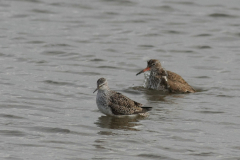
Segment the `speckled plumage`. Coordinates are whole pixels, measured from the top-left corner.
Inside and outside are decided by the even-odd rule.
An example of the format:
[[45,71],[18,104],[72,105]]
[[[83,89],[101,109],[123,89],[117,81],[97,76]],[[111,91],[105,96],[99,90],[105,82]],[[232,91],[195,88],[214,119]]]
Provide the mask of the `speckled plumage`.
[[195,89],[188,84],[181,76],[173,72],[165,70],[166,69],[162,68],[161,64],[158,60],[154,59],[152,59],[148,61],[148,63],[147,68],[139,72],[137,75],[149,70],[150,70],[150,75],[148,80],[147,87],[148,88],[159,90],[162,90],[172,92],[188,93],[192,93],[195,92]]
[[143,105],[142,104],[132,100],[125,96],[120,93],[110,90],[108,86],[107,82],[105,78],[100,78],[97,82],[97,89],[94,91],[98,90],[96,101],[98,107],[101,112],[107,115],[113,116],[130,115],[140,115],[145,116],[147,112],[148,111],[152,108],[150,107],[143,107]]

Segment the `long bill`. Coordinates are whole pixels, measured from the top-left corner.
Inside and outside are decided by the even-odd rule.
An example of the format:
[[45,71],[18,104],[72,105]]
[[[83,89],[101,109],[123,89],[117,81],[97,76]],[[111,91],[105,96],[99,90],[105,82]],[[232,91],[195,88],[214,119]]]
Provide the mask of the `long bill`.
[[93,93],[95,93],[99,88],[98,86],[94,91]]
[[137,72],[136,76],[146,71],[149,71],[151,69],[148,67],[146,68],[138,73]]

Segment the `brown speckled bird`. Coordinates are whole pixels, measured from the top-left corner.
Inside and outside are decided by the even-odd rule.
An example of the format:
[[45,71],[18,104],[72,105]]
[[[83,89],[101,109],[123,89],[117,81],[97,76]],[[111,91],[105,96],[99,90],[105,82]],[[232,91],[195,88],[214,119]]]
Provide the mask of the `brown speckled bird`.
[[181,76],[173,72],[165,70],[166,69],[162,68],[161,64],[158,60],[154,59],[152,59],[147,62],[147,68],[146,68],[135,75],[138,75],[146,71],[149,71],[150,69],[150,75],[148,79],[147,88],[151,88],[151,89],[168,91],[174,93],[191,93],[195,92],[195,89],[188,84]]
[[97,82],[97,88],[93,93],[97,91],[98,91],[96,98],[96,102],[98,107],[100,111],[106,115],[113,116],[122,116],[137,115],[146,116],[148,115],[147,112],[148,111],[152,109],[152,107],[143,107],[143,105],[137,102],[132,100],[125,96],[120,93],[113,91],[109,89],[107,80],[104,78],[99,78]]

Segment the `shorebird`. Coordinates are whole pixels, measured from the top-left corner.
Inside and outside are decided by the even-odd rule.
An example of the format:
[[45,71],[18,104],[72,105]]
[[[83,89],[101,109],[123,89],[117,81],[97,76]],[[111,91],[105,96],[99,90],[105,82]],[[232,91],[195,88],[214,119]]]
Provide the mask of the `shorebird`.
[[152,107],[143,107],[143,105],[142,104],[132,100],[118,92],[110,90],[109,86],[108,88],[108,83],[106,79],[104,78],[99,78],[97,82],[97,87],[95,91],[93,93],[97,91],[98,91],[96,98],[96,103],[98,107],[99,110],[106,115],[113,116],[135,115],[135,116],[139,115],[142,116],[146,116],[149,114],[146,112],[152,109]]
[[151,89],[168,91],[174,93],[191,93],[195,92],[195,89],[188,84],[181,76],[173,72],[165,70],[166,69],[162,68],[161,64],[158,60],[154,59],[152,59],[147,62],[147,67],[143,70],[136,74],[137,75],[138,75],[146,71],[150,71],[150,75],[148,79],[147,80],[147,88],[151,88]]

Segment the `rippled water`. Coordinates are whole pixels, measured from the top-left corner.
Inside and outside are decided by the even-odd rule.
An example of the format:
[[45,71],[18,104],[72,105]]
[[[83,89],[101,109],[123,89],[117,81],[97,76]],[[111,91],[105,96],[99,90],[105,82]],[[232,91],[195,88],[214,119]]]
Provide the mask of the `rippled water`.
[[[240,113],[239,104],[240,86],[239,82],[240,78],[240,1],[236,0],[224,1],[215,0],[211,1],[169,0],[158,1],[150,0],[146,1],[134,0],[94,0],[90,1],[42,0],[1,0],[0,5],[0,105],[0,136],[1,146],[0,159],[6,160],[45,159],[67,159],[71,160],[84,159],[183,159],[188,160],[201,159],[240,159]],[[99,77],[104,77],[108,79],[111,89],[118,91],[137,101],[153,108],[148,119],[118,119],[105,116],[98,111],[95,101],[96,94],[92,93],[96,87],[96,82]],[[143,87],[144,75],[135,76],[137,72],[146,67],[146,61],[152,58],[159,59],[165,68],[179,74],[190,84],[199,91],[193,94],[169,94],[158,91],[148,90]]]

